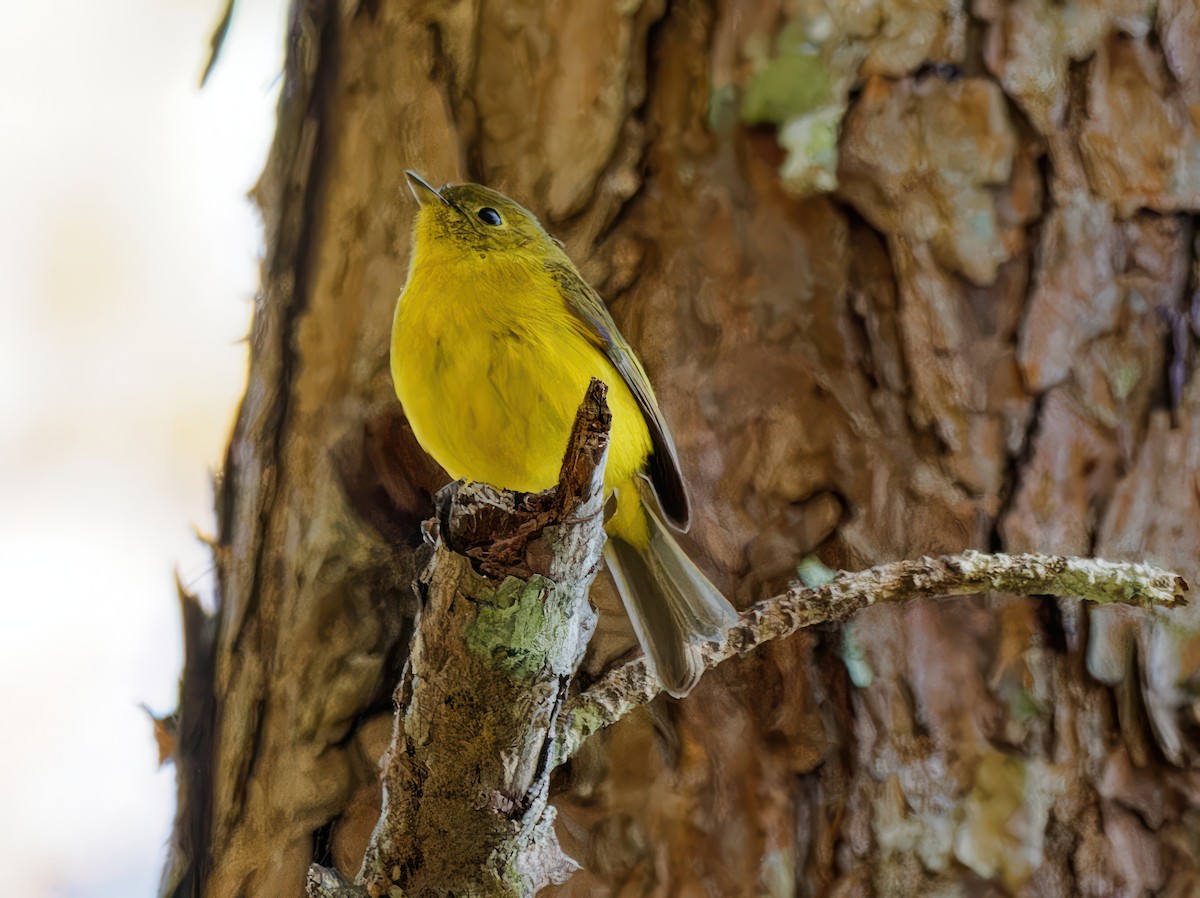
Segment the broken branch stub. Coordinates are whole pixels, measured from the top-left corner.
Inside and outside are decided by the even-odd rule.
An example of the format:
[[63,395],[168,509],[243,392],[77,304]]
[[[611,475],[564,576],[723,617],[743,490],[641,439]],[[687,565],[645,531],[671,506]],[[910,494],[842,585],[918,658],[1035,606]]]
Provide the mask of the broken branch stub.
[[562,881],[577,867],[558,847],[548,797],[551,749],[557,740],[561,707],[596,623],[586,592],[598,568],[603,542],[603,481],[611,420],[604,383],[592,380],[575,421],[556,488],[539,494],[517,494],[474,483],[455,484],[439,493],[432,559],[420,579],[421,609],[406,670],[396,692],[397,715],[391,744],[383,764],[383,809],[354,883],[317,864],[310,869],[308,891],[315,898],[377,896],[529,896],[548,883]]

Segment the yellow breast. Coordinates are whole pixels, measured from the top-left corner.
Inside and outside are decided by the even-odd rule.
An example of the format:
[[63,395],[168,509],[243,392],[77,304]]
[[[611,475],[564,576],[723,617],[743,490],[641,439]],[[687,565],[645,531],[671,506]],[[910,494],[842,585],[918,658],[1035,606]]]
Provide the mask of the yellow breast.
[[571,426],[590,379],[595,376],[608,384],[613,433],[605,482],[609,489],[628,480],[645,465],[652,446],[643,415],[626,383],[569,308],[553,280],[537,261],[515,254],[465,254],[452,249],[435,258],[429,250],[415,258],[395,314],[391,350],[391,368],[398,397],[422,447],[452,475],[518,491],[540,491],[555,484]]

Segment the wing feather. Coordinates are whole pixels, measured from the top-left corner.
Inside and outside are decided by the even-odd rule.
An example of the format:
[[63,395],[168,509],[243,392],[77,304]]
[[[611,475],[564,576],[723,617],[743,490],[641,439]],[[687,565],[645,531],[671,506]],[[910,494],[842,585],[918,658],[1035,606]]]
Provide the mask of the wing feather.
[[643,413],[651,435],[653,451],[649,464],[649,479],[664,514],[679,528],[686,530],[690,519],[689,499],[674,444],[645,371],[632,349],[619,332],[601,297],[585,281],[568,259],[547,261],[547,269],[562,291],[570,307],[595,343],[604,351],[631,391]]

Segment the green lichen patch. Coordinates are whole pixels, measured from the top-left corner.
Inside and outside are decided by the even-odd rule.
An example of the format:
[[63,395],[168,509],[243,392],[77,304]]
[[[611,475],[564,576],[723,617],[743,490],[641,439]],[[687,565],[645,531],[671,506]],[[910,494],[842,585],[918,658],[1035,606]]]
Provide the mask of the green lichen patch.
[[486,659],[498,669],[518,679],[530,679],[548,667],[559,673],[565,660],[573,656],[569,598],[550,580],[536,575],[526,582],[510,576],[501,584],[487,603],[481,606],[475,619],[466,629],[468,648],[475,654]]
[[829,69],[827,60],[809,40],[803,23],[797,20],[788,24],[776,39],[772,55],[747,51],[757,60],[755,73],[745,86],[739,111],[742,121],[748,124],[772,124],[778,126],[778,143],[788,154],[780,172],[785,189],[794,194],[804,196],[829,192],[837,188],[837,143],[839,127],[846,107],[844,90],[836,87],[837,78]]
[[781,124],[808,113],[821,106],[830,103],[833,98],[829,76],[822,60],[814,52],[788,52],[768,60],[746,87],[741,107],[741,118],[748,124],[770,123]]

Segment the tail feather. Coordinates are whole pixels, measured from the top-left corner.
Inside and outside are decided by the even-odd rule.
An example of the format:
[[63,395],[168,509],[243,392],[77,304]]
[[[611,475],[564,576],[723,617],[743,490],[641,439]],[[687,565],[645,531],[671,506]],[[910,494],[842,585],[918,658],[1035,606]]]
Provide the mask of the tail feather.
[[650,502],[642,503],[649,529],[649,543],[644,549],[639,549],[619,536],[612,536],[607,542],[604,553],[641,645],[667,691],[677,697],[683,697],[695,686],[704,669],[700,649],[702,641],[720,641],[737,618],[736,611],[682,550]]

